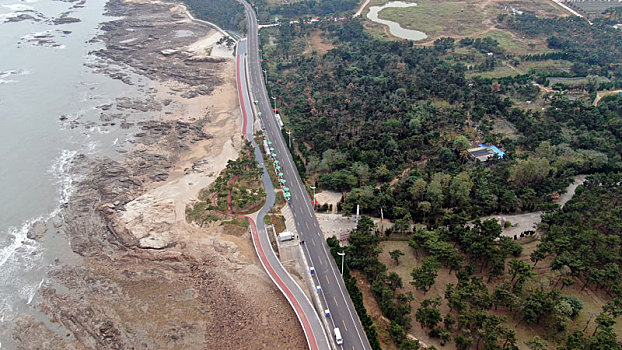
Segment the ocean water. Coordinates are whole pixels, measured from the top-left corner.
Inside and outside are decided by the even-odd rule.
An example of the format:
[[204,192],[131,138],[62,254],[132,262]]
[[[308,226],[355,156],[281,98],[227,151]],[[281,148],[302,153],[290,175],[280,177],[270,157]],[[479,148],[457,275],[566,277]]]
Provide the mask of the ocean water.
[[[46,271],[55,264],[70,263],[80,260],[71,253],[68,241],[48,223],[48,230],[42,241],[27,239],[26,235],[34,221],[47,220],[57,215],[63,204],[68,201],[80,176],[72,171],[73,158],[82,152],[92,158],[107,156],[120,158],[118,150],[126,146],[132,130],[123,130],[117,126],[101,126],[99,106],[112,103],[119,97],[139,96],[148,82],[136,77],[137,85],[131,86],[96,72],[88,66],[100,60],[88,52],[102,48],[103,44],[92,40],[99,32],[99,24],[112,18],[103,16],[105,0],[67,1],[35,0],[0,0],[0,265],[0,344],[9,342],[7,330],[17,315],[24,313],[36,313],[37,290],[46,283]],[[61,24],[54,20],[63,17],[79,18],[80,22]]]

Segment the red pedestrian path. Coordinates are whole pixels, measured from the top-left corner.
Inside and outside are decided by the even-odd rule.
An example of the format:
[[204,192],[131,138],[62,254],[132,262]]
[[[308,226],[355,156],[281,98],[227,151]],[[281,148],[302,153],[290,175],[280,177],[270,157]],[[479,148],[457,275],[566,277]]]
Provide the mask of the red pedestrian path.
[[[237,215],[231,214],[230,207],[230,196],[228,196],[228,214],[237,217],[244,217],[248,219],[251,225],[251,235],[256,252],[264,268],[272,280],[282,292],[294,310],[302,326],[307,339],[310,350],[319,350],[319,349],[313,330],[305,313],[300,303],[284,282],[279,276],[270,263],[266,255],[260,239],[257,227],[255,222],[250,216],[242,215]],[[242,130],[244,139],[247,139],[247,113],[241,88],[240,79],[241,63],[240,54],[237,57],[237,68],[236,73],[239,99],[243,117],[243,125]]]

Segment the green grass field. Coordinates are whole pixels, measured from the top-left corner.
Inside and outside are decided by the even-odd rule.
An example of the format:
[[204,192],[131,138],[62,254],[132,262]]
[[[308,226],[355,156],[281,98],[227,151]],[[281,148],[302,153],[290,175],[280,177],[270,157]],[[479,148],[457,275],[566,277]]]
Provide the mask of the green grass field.
[[543,61],[525,61],[521,62],[517,68],[526,73],[532,70],[532,69],[536,72],[569,72],[572,65],[569,61],[561,60],[547,60]]
[[530,40],[522,39],[514,37],[513,35],[505,31],[499,30],[492,30],[484,35],[484,37],[488,37],[497,40],[502,48],[508,53],[516,55],[534,54],[538,54],[552,52],[553,50],[547,48],[545,41]]
[[448,2],[440,2],[422,1],[417,2],[418,6],[405,8],[388,8],[381,11],[379,15],[380,18],[397,22],[406,28],[425,32],[429,37],[446,36],[457,36],[471,35],[487,28],[483,23],[484,16],[481,10],[472,4]]

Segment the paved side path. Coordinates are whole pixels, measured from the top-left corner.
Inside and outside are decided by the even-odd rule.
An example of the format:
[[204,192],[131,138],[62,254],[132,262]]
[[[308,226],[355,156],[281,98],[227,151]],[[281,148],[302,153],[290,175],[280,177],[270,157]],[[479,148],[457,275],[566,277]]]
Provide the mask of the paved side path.
[[285,269],[272,248],[270,240],[264,224],[264,217],[275,204],[275,191],[264,163],[261,149],[255,142],[253,138],[253,122],[252,107],[249,96],[246,75],[245,55],[246,51],[246,39],[238,42],[237,63],[237,71],[236,76],[241,109],[243,118],[242,135],[254,145],[255,157],[263,171],[262,178],[266,194],[266,202],[256,216],[256,222],[251,216],[245,216],[251,223],[251,235],[256,252],[266,272],[288,301],[294,310],[304,331],[310,350],[330,349],[330,345],[319,316],[316,312],[312,303],[300,287],[293,279]]

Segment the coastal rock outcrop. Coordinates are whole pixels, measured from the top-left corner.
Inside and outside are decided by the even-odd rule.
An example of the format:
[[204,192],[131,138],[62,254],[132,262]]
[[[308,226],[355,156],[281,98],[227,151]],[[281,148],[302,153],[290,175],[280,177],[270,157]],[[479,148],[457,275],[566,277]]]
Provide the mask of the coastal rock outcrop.
[[47,232],[47,228],[46,224],[43,220],[39,220],[34,223],[33,224],[30,229],[27,233],[27,237],[30,239],[36,240],[40,240],[45,234]]

